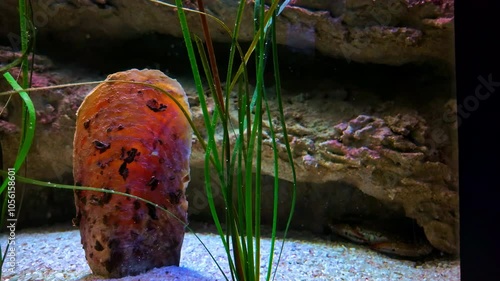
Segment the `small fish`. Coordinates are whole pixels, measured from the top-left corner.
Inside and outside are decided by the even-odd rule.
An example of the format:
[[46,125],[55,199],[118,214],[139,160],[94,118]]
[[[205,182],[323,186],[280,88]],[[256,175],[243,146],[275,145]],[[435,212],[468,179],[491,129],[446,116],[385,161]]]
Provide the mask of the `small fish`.
[[422,257],[428,255],[432,252],[433,248],[429,243],[410,243],[398,241],[391,241],[389,242],[385,242],[377,243],[370,245],[370,248],[378,252],[393,255],[404,257],[410,257],[415,258]]
[[364,236],[354,227],[348,224],[336,224],[334,225],[330,224],[329,226],[334,233],[340,236],[348,239],[354,242],[363,244],[367,243],[367,242]]
[[329,224],[332,231],[338,235],[357,243],[366,244],[380,243],[390,241],[390,239],[386,235],[379,231],[358,226],[354,226],[347,224],[337,224],[333,225]]
[[386,242],[390,241],[389,237],[382,232],[375,230],[362,227],[358,226],[354,227],[360,235],[361,234],[365,241],[370,244],[375,243],[379,243]]
[[416,242],[414,243],[408,242],[397,235],[386,234],[382,231],[379,231],[375,229],[361,226],[355,226],[348,224],[329,224],[331,230],[338,235],[360,244],[367,244],[372,249],[379,252],[391,255],[412,258],[419,258],[427,255],[432,252],[433,248],[428,242]]

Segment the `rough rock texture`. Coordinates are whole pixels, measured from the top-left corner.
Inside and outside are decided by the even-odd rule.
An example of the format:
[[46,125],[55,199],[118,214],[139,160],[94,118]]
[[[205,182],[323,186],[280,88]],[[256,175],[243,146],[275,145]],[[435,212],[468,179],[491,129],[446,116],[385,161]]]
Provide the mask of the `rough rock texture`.
[[[453,64],[454,2],[450,0],[395,0],[383,1],[361,0],[297,0],[285,9],[279,18],[277,31],[279,43],[308,52],[316,50],[325,55],[345,59],[349,61],[399,65],[411,62],[428,62]],[[56,42],[81,50],[112,40],[130,39],[153,33],[181,37],[176,13],[173,8],[162,6],[143,0],[131,0],[117,1],[65,0],[63,1],[33,1],[34,23],[38,29],[39,46]],[[0,38],[6,38],[16,47],[19,41],[18,28],[17,1],[13,0],[0,1]],[[230,0],[205,1],[206,10],[226,23],[232,29],[238,1]],[[252,13],[253,1],[248,0],[244,15],[239,38],[242,42],[251,42],[253,26]],[[229,38],[225,31],[213,21],[210,21],[213,39],[220,42],[228,42]],[[191,30],[198,35],[202,35],[199,15],[192,13],[187,13]],[[196,1],[183,1],[187,8],[196,9]]]
[[[391,219],[405,217],[413,220],[422,227],[429,242],[437,249],[449,253],[458,253],[458,196],[456,138],[456,126],[451,85],[401,81],[383,89],[384,98],[373,90],[374,85],[345,84],[329,79],[320,81],[283,81],[285,116],[299,184],[298,191],[299,199],[294,219],[296,227],[319,231],[331,221],[363,216],[370,219]],[[85,89],[74,87],[33,95],[38,114],[46,117],[38,119],[37,129],[28,169],[28,176],[43,180],[61,180],[71,173],[72,140],[74,132],[75,112],[90,87]],[[191,214],[206,213],[202,182],[203,152],[199,144],[194,140],[191,161],[193,179],[187,192]],[[281,202],[285,205],[279,216],[286,219],[290,193],[290,171],[287,165],[282,132],[275,116],[272,121],[277,131],[278,148],[280,153]],[[4,163],[12,163],[20,134],[3,130],[1,135]],[[203,132],[203,122],[193,85],[188,81],[176,76],[187,92],[195,124]],[[35,74],[34,80],[37,86],[62,83],[70,79],[66,76],[48,72]],[[266,128],[265,137],[263,174],[272,175],[272,153],[269,132]],[[19,124],[19,112],[10,104],[7,115],[1,118],[10,124]],[[264,214],[269,214],[269,204],[264,203]],[[274,111],[277,105],[271,100],[270,106]],[[231,107],[231,114],[235,117],[235,109]],[[48,104],[54,109],[47,112]],[[214,105],[209,97],[209,107]],[[269,177],[264,182],[272,182]],[[264,122],[267,129],[270,123]],[[360,81],[367,79],[361,76]]]
[[[350,118],[348,116],[360,110],[346,103],[333,100],[318,100],[316,96],[307,98],[300,94],[286,104],[285,113],[298,181],[312,183],[343,182],[356,187],[364,193],[394,208],[402,207],[407,217],[414,219],[423,228],[427,238],[432,245],[444,252],[453,253],[458,252],[458,180],[456,170],[456,151],[446,151],[443,147],[453,147],[452,139],[457,132],[448,126],[449,131],[433,127],[417,112],[404,107],[387,108],[382,112],[377,113],[380,117],[362,114]],[[277,132],[278,148],[282,162],[280,166],[280,177],[290,181],[291,171],[286,163],[287,159],[283,136],[278,119],[274,118],[273,122]],[[265,140],[263,170],[269,174],[273,171],[272,150],[270,132],[265,130],[264,136]],[[193,164],[199,167],[203,165],[203,151],[196,145],[193,154]],[[321,197],[316,197],[315,202],[321,206]],[[436,156],[436,151],[447,156]],[[440,139],[436,138],[435,134],[440,134]],[[198,117],[195,109],[194,118]],[[333,112],[336,108],[341,112]],[[309,207],[315,208],[314,204]]]

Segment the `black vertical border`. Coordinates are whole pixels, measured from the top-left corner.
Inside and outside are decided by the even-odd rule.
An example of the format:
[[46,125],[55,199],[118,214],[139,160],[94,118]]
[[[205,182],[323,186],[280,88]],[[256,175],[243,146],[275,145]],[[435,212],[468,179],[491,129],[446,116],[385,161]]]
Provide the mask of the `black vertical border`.
[[[500,280],[500,140],[500,107],[499,103],[500,87],[500,20],[500,8],[499,1],[459,1],[455,1],[455,35],[457,100],[461,122],[459,128],[459,161],[461,237],[461,280]],[[494,81],[486,86],[484,80]]]

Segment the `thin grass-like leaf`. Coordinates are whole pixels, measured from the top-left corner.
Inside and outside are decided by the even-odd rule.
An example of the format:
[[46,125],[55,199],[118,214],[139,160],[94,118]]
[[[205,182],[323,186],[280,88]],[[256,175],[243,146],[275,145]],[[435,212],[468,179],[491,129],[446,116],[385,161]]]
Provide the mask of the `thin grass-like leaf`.
[[[23,125],[23,132],[24,132],[18,153],[16,157],[15,162],[13,167],[15,171],[18,171],[21,166],[26,158],[32,143],[34,135],[36,120],[36,115],[34,106],[29,96],[14,79],[11,74],[7,72],[4,76],[8,83],[17,91],[18,91],[26,109],[26,122],[22,123],[28,125]],[[8,182],[6,178],[0,188],[0,194],[4,192]]]
[[[273,149],[274,168],[273,199],[273,209],[272,228],[270,252],[267,271],[266,280],[269,281],[272,273],[272,268],[276,238],[278,219],[279,187],[279,158],[274,127],[272,117],[270,113],[270,109],[268,104],[267,97],[265,97],[265,103],[269,125],[270,136]],[[275,86],[276,95],[281,95],[280,89],[281,91],[280,76],[277,50],[276,37],[276,14],[273,18],[271,28],[271,40],[273,63],[273,68],[276,86]],[[280,112],[280,119],[284,120],[283,112]],[[293,161],[289,164],[293,166]],[[276,268],[275,272],[277,272],[277,268]],[[278,260],[277,267],[279,263],[279,262]],[[282,248],[280,252],[281,255]]]
[[[9,84],[16,90],[20,91],[19,94],[23,102],[22,107],[21,141],[14,165],[14,171],[18,171],[25,160],[32,143],[34,133],[36,117],[33,104],[28,94],[21,89],[29,87],[29,81],[28,76],[29,68],[27,56],[30,52],[34,42],[30,42],[28,35],[27,10],[25,0],[18,0],[19,5],[18,9],[19,13],[21,37],[21,50],[23,54],[20,61],[21,65],[22,79],[22,88],[12,76],[7,72],[3,74]],[[3,199],[0,217],[3,223],[5,220],[7,201],[7,193]],[[7,253],[9,249],[10,243],[8,243],[6,247],[5,252],[0,261],[0,276],[1,278],[3,265]],[[4,192],[8,182],[7,176],[0,187],[0,194],[4,194]],[[31,29],[33,32],[34,28]]]
[[[275,23],[271,25],[272,41],[272,48],[273,66],[276,79],[275,82],[275,87],[278,109],[280,124],[283,131],[283,137],[288,159],[292,174],[292,197],[289,215],[284,232],[282,241],[276,265],[276,269],[274,272],[273,279],[274,281],[276,275],[278,266],[281,258],[287,234],[290,227],[294,212],[296,203],[296,173],[286,127],[281,90],[281,85],[279,71],[279,67],[276,34],[276,28]],[[276,206],[278,198],[278,181],[276,176],[275,181],[275,199],[274,205]],[[274,150],[274,157],[276,163],[278,159],[275,137],[272,137]],[[273,222],[273,243],[276,235],[276,227]],[[276,217],[277,207],[273,207],[275,215]],[[271,134],[275,131],[271,129]],[[276,169],[277,174],[278,169]]]
[[[279,88],[279,74],[277,63],[275,25],[276,15],[282,12],[289,0],[280,5],[278,0],[273,1],[267,12],[263,1],[255,1],[254,14],[256,25],[253,40],[247,52],[243,53],[237,40],[246,1],[240,1],[236,17],[236,22],[232,33],[223,22],[203,11],[203,0],[199,0],[200,12],[184,8],[181,0],[175,0],[175,5],[152,0],[151,2],[177,8],[178,15],[189,58],[207,132],[207,141],[202,137],[190,118],[188,118],[194,132],[205,151],[205,188],[212,216],[227,255],[232,279],[237,280],[251,281],[260,279],[261,199],[262,186],[261,177],[263,135],[262,126],[263,110],[267,112],[273,144],[275,171],[273,214],[273,234],[267,276],[268,281],[271,273],[276,234],[278,199],[278,169],[277,146],[269,106],[266,99],[264,73],[267,51],[268,30],[271,26],[274,67],[280,115],[288,154],[293,173],[294,185],[292,208],[285,233],[288,229],[295,204],[295,174],[286,132]],[[223,93],[217,69],[214,52],[209,33],[207,17],[214,19],[231,36],[231,44],[226,82],[230,84],[225,88]],[[215,99],[215,108],[213,113],[209,113],[185,12],[194,12],[200,14],[207,44],[207,54],[200,39],[195,39],[212,95]],[[216,172],[226,208],[224,214],[227,223],[223,226],[216,209],[211,174],[212,169]],[[229,117],[230,95],[235,84],[238,83],[238,125],[234,128]],[[251,54],[255,54],[256,73],[257,81],[254,93],[250,93],[246,66]],[[90,190],[114,193],[126,196],[135,197],[128,194],[121,194],[115,191],[69,186],[63,188]],[[221,127],[223,132],[222,146],[218,148],[214,133]],[[237,50],[242,61],[237,71],[233,74],[233,66]],[[62,185],[31,181],[32,184],[62,188]],[[237,138],[231,150],[230,131]],[[226,279],[229,280],[213,256],[208,252]],[[106,83],[135,83],[128,81],[106,81]],[[24,93],[41,89],[25,89],[29,86],[24,84]],[[8,93],[23,92],[22,87]],[[169,94],[152,85],[145,84],[150,87]],[[23,78],[27,79],[28,75],[23,70]],[[61,85],[43,89],[65,87]],[[186,116],[184,109],[177,104]],[[91,83],[80,83],[85,86]]]
[[[168,210],[157,204],[151,201],[144,199],[141,197],[126,193],[117,191],[106,187],[102,188],[69,185],[53,183],[36,180],[16,175],[16,181],[29,184],[34,186],[38,186],[54,188],[62,189],[75,190],[95,191],[98,192],[109,193],[127,197],[141,201],[152,205],[161,210],[165,212],[178,221],[184,225],[186,229],[192,233],[199,242],[200,242],[221,272],[224,274],[224,272],[220,266],[215,258],[201,239],[189,226],[189,225]],[[8,171],[0,170],[0,175],[6,176]]]

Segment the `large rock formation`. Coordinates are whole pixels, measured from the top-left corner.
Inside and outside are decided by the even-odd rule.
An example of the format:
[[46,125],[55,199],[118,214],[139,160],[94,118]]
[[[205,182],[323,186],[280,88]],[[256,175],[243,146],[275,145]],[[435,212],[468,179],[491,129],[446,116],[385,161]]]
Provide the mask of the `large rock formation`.
[[[325,79],[318,81],[284,81],[285,116],[299,184],[299,199],[294,221],[296,227],[319,231],[332,220],[341,220],[353,216],[365,215],[370,218],[383,218],[408,217],[422,227],[429,242],[439,250],[449,253],[458,253],[458,198],[456,136],[456,124],[451,84],[443,83],[426,83],[388,80],[394,83],[383,89],[383,97],[370,85],[360,86],[365,77],[361,77],[353,83]],[[37,113],[37,129],[27,168],[28,177],[47,181],[68,182],[72,177],[72,143],[75,125],[75,111],[93,86],[84,86],[32,93]],[[5,167],[13,163],[19,141],[20,107],[16,106],[15,99],[0,116],[0,135]],[[195,139],[191,161],[193,179],[187,191],[191,214],[207,213],[202,182],[203,150]],[[57,72],[49,71],[50,63],[41,61],[35,67],[33,82],[35,87],[59,84],[77,80],[95,80],[95,78],[61,69]],[[281,195],[283,206],[279,216],[286,219],[291,175],[286,156],[282,130],[276,116],[272,120],[276,130],[280,160]],[[203,122],[197,96],[191,81],[176,76],[188,94],[195,124],[203,134]],[[265,125],[263,174],[273,175],[271,140],[268,120]],[[4,51],[0,56],[0,63],[8,62],[12,54]],[[271,212],[265,198],[263,210],[265,217]],[[275,100],[269,100],[272,111],[276,110]],[[7,89],[5,82],[0,82],[0,92]],[[232,118],[236,117],[236,109],[230,107]],[[213,107],[213,102],[209,97],[209,107]],[[73,203],[69,193],[69,207]],[[30,214],[30,208],[26,208],[26,214]]]
[[[385,83],[369,82],[368,77],[378,70],[365,71],[365,76],[348,81],[326,77],[316,80],[304,77],[306,70],[295,74],[295,80],[284,83],[285,115],[299,183],[298,192],[301,199],[298,203],[294,226],[318,232],[332,220],[344,220],[354,216],[376,219],[410,218],[422,227],[429,242],[440,251],[458,253],[458,216],[456,128],[453,91],[446,82],[427,84],[425,69],[408,74],[415,78],[402,81],[387,79]],[[453,67],[454,2],[450,0],[296,0],[284,9],[277,21],[278,42],[290,50],[307,55],[323,55],[349,62],[371,63],[388,65],[429,64],[446,71]],[[57,53],[85,54],[90,61],[101,61],[110,51],[98,53],[104,49],[118,48],[127,56],[134,54],[159,56],[166,52],[178,52],[177,45],[152,49],[150,41],[141,41],[148,35],[181,37],[176,10],[144,0],[109,0],[33,1],[33,22],[37,29],[37,47]],[[37,111],[37,130],[27,169],[28,176],[38,179],[69,183],[72,178],[72,144],[76,110],[93,85],[38,92],[32,95]],[[0,134],[5,166],[13,162],[19,140],[20,108],[18,99],[0,114]],[[39,57],[35,66],[34,87],[79,81],[103,79],[109,72],[101,66],[102,75],[91,75],[60,69],[56,72],[47,71],[53,66],[49,60]],[[198,215],[208,214],[202,186],[203,150],[195,140],[192,157],[193,179],[188,192],[191,214]],[[19,44],[17,0],[0,1],[0,40],[17,49]],[[42,217],[64,217],[57,205],[64,201],[59,194],[67,194],[70,207],[71,195],[50,189],[37,191],[47,209],[38,209],[41,200],[24,210],[26,220]],[[284,207],[279,216],[286,217],[286,207],[290,194],[290,176],[281,128],[274,118],[280,156],[280,174]],[[219,18],[231,28],[234,23],[238,0],[205,1],[206,11]],[[247,0],[239,37],[241,42],[251,42],[253,31],[252,8],[255,2]],[[203,133],[203,123],[195,92],[189,81],[177,76],[189,95],[195,124]],[[263,172],[272,176],[272,154],[270,134],[266,126]],[[216,42],[229,42],[230,38],[222,27],[210,20],[212,36]],[[198,14],[187,13],[191,32],[201,36],[201,26]],[[12,61],[12,53],[0,51],[0,64]],[[167,68],[185,67],[186,63],[176,64],[171,61],[175,54],[168,58]],[[128,47],[120,45],[134,39],[143,43]],[[183,1],[187,8],[197,9],[196,1]],[[148,47],[147,51],[133,53],[136,48]],[[270,212],[263,198],[265,214]],[[276,104],[271,100],[270,106],[276,111]],[[231,108],[232,117],[236,118],[235,109]]]
[[[286,7],[278,19],[278,43],[310,52],[316,50],[322,54],[351,61],[397,65],[413,62],[453,63],[453,22],[454,12],[452,0],[395,0],[383,1],[361,0],[297,0]],[[181,37],[177,14],[173,8],[163,6],[144,0],[126,0],[122,1],[102,0],[64,0],[62,1],[33,1],[34,23],[38,30],[39,46],[56,42],[73,50],[84,50],[92,46],[101,45],[105,42],[135,38],[151,33]],[[13,46],[19,46],[17,0],[5,0],[0,3],[0,38],[7,38]],[[206,10],[223,21],[231,30],[234,23],[238,1],[231,0],[205,1]],[[253,34],[252,6],[254,2],[247,0],[239,37],[242,42],[250,42]],[[230,38],[224,29],[212,20],[210,23],[213,39],[220,42],[229,42]],[[202,35],[199,17],[196,13],[187,13],[191,31],[198,35]],[[197,9],[196,1],[183,1],[187,8]]]

